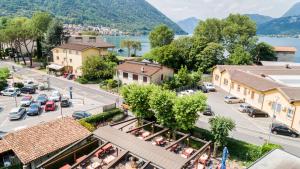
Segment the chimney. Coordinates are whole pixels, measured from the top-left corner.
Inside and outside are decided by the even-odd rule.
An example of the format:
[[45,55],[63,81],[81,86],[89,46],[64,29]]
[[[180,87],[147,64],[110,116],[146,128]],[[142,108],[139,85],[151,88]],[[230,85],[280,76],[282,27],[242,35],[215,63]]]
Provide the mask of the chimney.
[[141,67],[141,72],[144,73],[144,67]]

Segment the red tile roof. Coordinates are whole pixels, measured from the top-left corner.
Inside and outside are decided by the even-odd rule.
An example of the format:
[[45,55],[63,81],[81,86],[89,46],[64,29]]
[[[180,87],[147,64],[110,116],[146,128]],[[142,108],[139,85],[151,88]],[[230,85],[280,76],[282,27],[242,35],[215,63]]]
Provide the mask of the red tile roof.
[[59,46],[58,46],[55,48],[67,49],[81,51],[82,51],[86,50],[90,48],[93,48],[93,46],[89,45],[82,44],[68,43],[67,44],[63,44]]
[[4,152],[6,152],[10,150],[11,150],[11,149],[5,140],[0,140],[0,154]]
[[280,46],[275,46],[274,49],[275,52],[295,52],[298,50],[294,47],[290,47]]
[[[151,76],[158,72],[159,71],[163,69],[163,67],[162,65],[149,63],[139,62],[128,61],[124,63],[117,66],[117,70],[121,70],[121,71],[133,73],[138,74],[149,76]],[[144,69],[144,71],[141,70]],[[165,68],[167,68],[166,66]]]
[[87,129],[82,126],[76,121],[70,118],[65,118],[41,124],[28,128],[11,133],[5,136],[2,141],[5,141],[8,146],[16,155],[21,161],[24,164],[30,163],[30,162],[67,146],[89,135],[91,133]]

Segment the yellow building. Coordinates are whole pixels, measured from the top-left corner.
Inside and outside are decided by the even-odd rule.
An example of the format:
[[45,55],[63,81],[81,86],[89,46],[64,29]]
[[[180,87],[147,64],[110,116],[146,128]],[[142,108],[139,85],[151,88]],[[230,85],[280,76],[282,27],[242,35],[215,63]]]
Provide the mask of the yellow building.
[[74,74],[77,77],[82,75],[81,67],[86,58],[91,56],[96,57],[100,57],[106,55],[107,55],[109,47],[113,47],[113,45],[111,46],[107,45],[105,46],[97,45],[79,44],[67,43],[52,49],[53,57],[53,63],[48,66],[47,67],[49,72],[61,72],[59,73],[65,72]]
[[212,80],[214,85],[218,86],[230,94],[243,99],[249,104],[268,113],[271,117],[275,116],[276,120],[289,126],[299,131],[300,131],[300,67],[280,66],[243,66],[221,65],[217,65],[213,71],[213,78]]

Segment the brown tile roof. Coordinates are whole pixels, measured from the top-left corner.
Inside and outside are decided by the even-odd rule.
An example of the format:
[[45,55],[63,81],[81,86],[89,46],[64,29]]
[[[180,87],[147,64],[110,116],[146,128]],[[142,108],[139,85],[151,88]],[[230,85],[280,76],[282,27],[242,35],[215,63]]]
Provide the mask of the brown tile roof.
[[275,46],[274,49],[275,52],[295,52],[298,50],[294,47],[290,47],[282,46]]
[[89,45],[80,44],[70,43],[66,43],[68,44],[63,44],[59,46],[58,46],[55,48],[67,49],[81,51],[83,51],[90,48],[93,48],[93,46]]
[[300,87],[281,87],[277,89],[287,98],[289,102],[299,102],[300,100]]
[[41,157],[65,147],[76,141],[81,139],[89,135],[91,133],[87,129],[82,126],[76,121],[70,118],[64,118],[53,121],[41,124],[28,128],[8,134],[8,135],[4,136],[4,139],[9,146],[18,157],[24,165]]
[[[117,66],[117,70],[121,70],[126,72],[138,74],[149,76],[151,76],[159,71],[163,68],[163,66],[156,64],[140,62],[138,62],[128,61],[124,63]],[[142,72],[142,68],[144,68],[144,72]]]
[[79,42],[75,42],[73,43],[87,45],[92,46],[98,48],[112,48],[116,47],[112,44],[102,41],[98,41],[94,43],[92,42],[85,42],[81,43]]
[[279,87],[285,87],[282,85],[277,83],[262,77],[252,74],[243,71],[237,70],[230,70],[229,73],[232,81],[235,81],[241,83],[259,91],[266,91]]
[[4,152],[6,152],[10,150],[11,150],[11,149],[5,140],[0,140],[0,154]]

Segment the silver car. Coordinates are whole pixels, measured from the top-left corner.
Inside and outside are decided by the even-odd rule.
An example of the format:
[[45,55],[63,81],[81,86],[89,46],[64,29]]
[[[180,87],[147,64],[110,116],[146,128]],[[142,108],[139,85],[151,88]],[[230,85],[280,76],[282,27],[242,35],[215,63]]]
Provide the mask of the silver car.
[[224,101],[229,104],[244,103],[244,100],[236,97],[234,96],[225,96],[224,100],[225,99]]
[[33,100],[32,96],[26,96],[23,98],[22,99],[20,102],[21,106],[25,106],[26,107],[30,106],[30,105],[33,101]]
[[10,113],[9,114],[9,119],[12,120],[18,120],[22,118],[26,113],[26,109],[22,107],[20,107],[12,109]]
[[6,96],[20,96],[21,94],[21,92],[19,88],[8,88],[6,89],[2,91],[1,90],[1,95]]
[[246,104],[241,104],[238,109],[240,112],[247,113],[250,108],[252,108],[252,106],[248,104],[244,103]]

